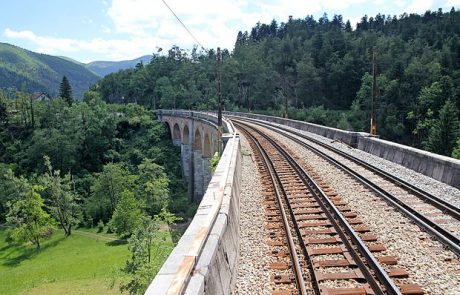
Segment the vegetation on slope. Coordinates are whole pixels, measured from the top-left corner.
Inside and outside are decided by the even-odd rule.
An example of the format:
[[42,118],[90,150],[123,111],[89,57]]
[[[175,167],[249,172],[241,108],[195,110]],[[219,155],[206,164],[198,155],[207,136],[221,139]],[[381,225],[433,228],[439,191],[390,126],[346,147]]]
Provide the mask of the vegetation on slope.
[[[316,21],[311,15],[303,19],[290,18],[284,23],[257,24],[250,32],[238,32],[233,52],[223,51],[222,84],[226,110],[250,111],[281,115],[287,99],[289,117],[345,129],[368,132],[370,113],[372,54],[374,46],[378,51],[378,71],[377,132],[382,138],[422,148],[446,155],[458,155],[460,140],[459,130],[460,84],[460,12],[453,9],[449,12],[429,11],[422,15],[404,14],[398,17],[378,14],[374,17],[363,16],[355,29],[338,14],[331,18],[325,15]],[[194,50],[190,56],[179,48],[173,47],[166,56],[155,56],[150,64],[108,75],[93,88],[100,93],[104,100],[112,102],[134,102],[150,107],[216,110],[216,55],[213,49],[205,55],[198,55]]]
[[29,92],[46,92],[53,96],[57,94],[62,77],[65,76],[69,79],[74,91],[75,97],[81,98],[84,92],[88,90],[88,88],[101,78],[89,70],[83,65],[72,61],[68,59],[32,52],[6,43],[0,43],[0,88],[12,88]]
[[118,61],[97,61],[91,62],[85,65],[85,67],[103,77],[111,73],[117,72],[125,69],[134,68],[137,64],[141,62],[145,64],[149,63],[152,57],[151,55],[146,55],[132,60]]
[[[9,253],[5,259],[20,259],[30,254],[30,268],[22,269],[26,275],[37,272],[35,281],[57,280],[58,285],[74,276],[74,272],[64,272],[60,267],[48,269],[46,274],[39,270],[41,257],[59,264],[68,262],[55,261],[48,248],[61,245],[60,251],[68,253],[85,253],[85,248],[80,248],[74,242],[81,241],[80,232],[97,226],[100,232],[115,233],[124,244],[128,244],[129,256],[123,256],[126,261],[121,266],[117,257],[112,267],[118,270],[121,288],[132,293],[142,293],[158,270],[171,247],[170,234],[177,242],[177,237],[171,227],[176,221],[193,215],[196,205],[189,203],[181,175],[179,150],[170,141],[169,129],[155,118],[153,113],[141,106],[133,104],[122,105],[104,103],[95,92],[86,92],[84,101],[71,103],[60,98],[47,101],[31,101],[27,93],[17,92],[13,100],[0,93],[0,192],[0,225],[5,224],[7,229],[3,236],[9,244],[1,247]],[[87,259],[97,261],[96,255],[100,255],[106,246],[96,247],[87,249],[93,253]],[[99,270],[90,262],[81,264],[83,268],[90,274]],[[31,288],[32,285],[8,284],[7,291],[11,288]],[[14,273],[14,266],[5,265],[5,271]],[[64,231],[64,237],[57,239]],[[127,253],[125,245],[122,253]],[[95,275],[95,280],[103,277]]]

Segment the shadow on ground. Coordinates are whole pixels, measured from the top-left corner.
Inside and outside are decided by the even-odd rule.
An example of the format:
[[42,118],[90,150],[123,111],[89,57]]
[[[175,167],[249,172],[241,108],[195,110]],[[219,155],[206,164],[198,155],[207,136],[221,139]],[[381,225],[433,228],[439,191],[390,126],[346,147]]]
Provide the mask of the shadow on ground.
[[[9,254],[4,256],[6,261],[2,264],[9,267],[13,267],[18,266],[22,262],[25,260],[30,259],[46,251],[51,248],[55,247],[62,241],[67,237],[63,236],[51,242],[46,243],[39,248],[38,249],[34,247],[33,248],[29,246],[23,246],[24,249],[22,254],[19,254],[21,255],[10,258],[8,258]],[[3,247],[0,251],[3,251],[5,247],[6,248],[5,250],[12,247],[14,245],[10,245]]]
[[111,246],[115,246],[124,245],[128,243],[128,241],[124,239],[116,239],[118,240],[114,240],[106,243],[106,245]]

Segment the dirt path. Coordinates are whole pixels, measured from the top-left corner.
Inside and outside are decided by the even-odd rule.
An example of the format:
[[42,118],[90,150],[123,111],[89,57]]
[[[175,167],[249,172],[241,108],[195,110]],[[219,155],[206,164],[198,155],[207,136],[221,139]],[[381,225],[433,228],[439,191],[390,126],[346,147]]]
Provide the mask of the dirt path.
[[84,236],[94,238],[101,240],[110,242],[112,241],[119,240],[116,238],[114,238],[100,235],[93,233],[77,230],[73,230],[73,233]]

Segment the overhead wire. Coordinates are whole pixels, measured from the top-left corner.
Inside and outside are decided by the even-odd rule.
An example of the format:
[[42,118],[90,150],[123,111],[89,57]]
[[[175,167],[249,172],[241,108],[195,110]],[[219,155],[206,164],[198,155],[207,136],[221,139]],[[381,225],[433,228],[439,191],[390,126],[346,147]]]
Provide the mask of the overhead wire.
[[189,34],[196,42],[205,52],[209,52],[208,51],[199,41],[187,27],[167,3],[165,0],[162,0],[162,1],[165,5],[175,17],[184,28]]

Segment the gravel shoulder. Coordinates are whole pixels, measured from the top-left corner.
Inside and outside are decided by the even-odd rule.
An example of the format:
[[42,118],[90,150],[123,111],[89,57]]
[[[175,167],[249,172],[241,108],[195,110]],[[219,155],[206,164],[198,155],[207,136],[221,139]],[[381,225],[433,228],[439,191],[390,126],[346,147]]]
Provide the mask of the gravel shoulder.
[[268,253],[269,249],[266,243],[266,237],[263,198],[259,175],[257,167],[252,158],[252,151],[247,141],[242,134],[241,139],[243,159],[242,160],[242,186],[240,198],[240,255],[238,263],[238,271],[236,283],[235,294],[271,294],[270,287],[269,260]]

